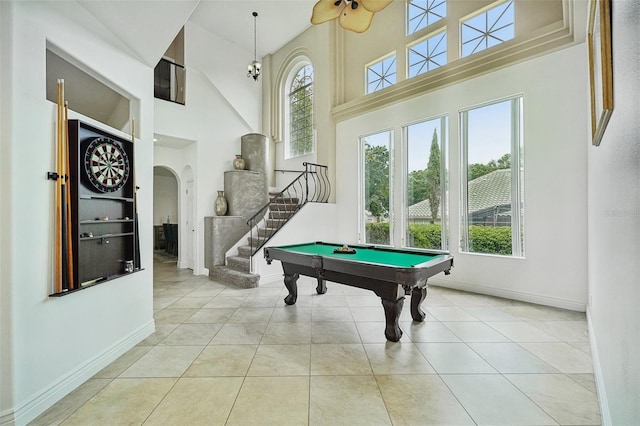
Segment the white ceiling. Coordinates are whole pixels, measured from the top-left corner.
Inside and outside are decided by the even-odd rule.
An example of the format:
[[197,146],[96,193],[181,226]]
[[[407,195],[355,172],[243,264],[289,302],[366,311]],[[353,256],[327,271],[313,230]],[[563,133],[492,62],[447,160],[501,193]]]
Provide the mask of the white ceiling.
[[191,16],[189,20],[210,32],[226,40],[236,44],[248,50],[253,51],[253,19],[252,12],[258,12],[257,23],[257,45],[258,57],[274,52],[301,33],[310,26],[311,13],[316,0],[261,0],[257,1],[241,0],[201,0]]
[[80,4],[116,37],[118,41],[123,44],[150,66],[155,66],[182,27],[188,20],[200,26],[206,30],[251,52],[254,50],[253,22],[252,12],[258,12],[257,25],[257,56],[260,57],[276,51],[310,26],[310,17],[316,0],[166,0],[160,1],[138,0],[82,0],[59,2],[48,0],[51,5],[65,5],[68,13],[74,4]]
[[[99,23],[97,28],[88,24],[88,28],[119,49],[127,50],[153,68],[161,58],[180,30],[188,22],[198,25],[207,31],[250,52],[254,50],[254,19],[251,13],[258,12],[257,23],[257,54],[258,58],[276,51],[309,27],[313,7],[317,0],[121,0],[43,0],[45,4],[58,10],[81,24],[90,20],[82,19],[84,13],[93,15]],[[181,148],[194,142],[155,134],[155,145],[173,148]]]

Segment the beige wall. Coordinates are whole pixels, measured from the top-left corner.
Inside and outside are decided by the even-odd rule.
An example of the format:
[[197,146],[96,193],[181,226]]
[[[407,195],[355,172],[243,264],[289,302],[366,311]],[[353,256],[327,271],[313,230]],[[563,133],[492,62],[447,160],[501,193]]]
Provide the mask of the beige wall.
[[637,23],[640,12],[640,1],[612,1],[614,110],[599,147],[589,147],[589,212],[589,289],[591,305],[589,309],[591,327],[592,353],[600,371],[596,370],[599,395],[603,405],[603,424],[624,425],[640,425],[640,311],[637,306],[640,301],[640,169],[640,125],[638,121],[640,114],[640,83],[638,77],[640,73],[640,28]]
[[[335,166],[336,147],[342,143],[336,138],[335,123],[450,84],[524,60],[574,42],[575,35],[570,24],[574,16],[564,16],[561,0],[551,0],[543,2],[516,1],[516,18],[528,23],[516,26],[516,38],[501,47],[488,50],[456,62],[459,55],[457,45],[460,18],[493,2],[487,0],[450,2],[447,18],[441,23],[436,23],[409,37],[405,37],[405,1],[395,1],[374,16],[371,26],[366,32],[360,34],[344,30],[334,21],[311,27],[275,53],[266,57],[264,61],[268,66],[264,77],[270,88],[263,97],[264,115],[263,129],[273,140],[275,169],[301,170],[303,160],[329,165],[335,195]],[[286,137],[282,112],[282,81],[290,64],[299,55],[307,55],[314,67],[314,117],[317,145],[315,154],[288,160],[284,158],[284,141]],[[449,64],[434,73],[406,80],[406,45],[444,27],[454,36],[449,41]],[[397,55],[397,85],[365,97],[365,66],[393,52]],[[276,174],[274,180],[277,187],[281,188],[289,182],[291,176]]]
[[[335,23],[330,23],[312,27],[265,60],[270,64],[263,83],[270,87],[269,98],[265,97],[264,107],[268,112],[268,119],[263,124],[264,133],[270,136],[273,143],[272,148],[275,153],[275,169],[302,170],[302,161],[313,162],[328,166],[332,187],[335,187],[335,125],[330,112],[335,103],[334,88],[336,66],[334,56],[334,50],[330,47],[335,44]],[[286,79],[286,74],[291,64],[300,56],[308,57],[314,68],[314,127],[316,134],[316,148],[313,154],[288,160],[284,159],[284,139],[286,135],[283,126],[284,121],[282,107],[284,91],[282,82]],[[282,187],[292,175],[285,176],[276,174],[276,186]]]
[[[348,31],[344,32],[343,56],[345,69],[349,71],[346,77],[344,87],[344,102],[353,101],[363,96],[365,88],[365,66],[387,55],[395,53],[397,57],[397,82],[407,80],[406,63],[406,45],[446,28],[448,36],[448,62],[451,63],[459,58],[459,32],[460,20],[489,5],[496,4],[491,0],[482,0],[464,1],[456,0],[447,3],[447,17],[412,35],[406,37],[405,20],[405,1],[395,1],[374,16],[371,27],[364,33],[360,34]],[[507,43],[511,45],[521,43],[550,30],[549,25],[561,25],[563,18],[562,2],[558,0],[547,0],[543,1],[515,1],[516,24],[514,40]],[[486,56],[480,53],[477,57]]]
[[[0,259],[0,386],[2,390],[0,394],[0,425],[10,421],[12,417],[13,400],[13,392],[9,391],[13,386],[12,362],[13,356],[13,348],[12,344],[13,334],[11,323],[12,317],[12,278],[10,274],[10,266],[12,255],[10,239],[5,237],[11,232],[11,217],[8,203],[3,201],[0,205]],[[10,156],[11,152],[10,146],[12,111],[11,104],[12,100],[10,75],[12,58],[12,48],[9,42],[13,24],[10,18],[13,11],[12,3],[7,2],[0,2],[0,100],[0,157],[0,174],[4,176],[11,170]],[[11,195],[10,191],[11,183],[10,179],[1,179],[0,184],[0,199],[7,200]]]
[[[306,51],[316,67],[316,127],[318,134],[318,155],[335,149],[336,164],[333,191],[340,215],[337,234],[348,243],[359,240],[359,172],[358,141],[360,136],[387,130],[394,130],[396,195],[402,192],[402,125],[446,114],[449,118],[450,183],[451,250],[457,257],[455,274],[441,283],[460,288],[584,311],[586,304],[586,216],[574,214],[586,208],[586,154],[583,140],[586,135],[586,93],[582,90],[586,83],[585,55],[581,44],[585,35],[573,29],[585,25],[585,12],[563,16],[560,0],[546,2],[516,2],[516,21],[524,12],[531,21],[516,31],[516,39],[503,45],[451,63],[435,72],[404,81],[404,50],[407,43],[427,34],[441,24],[436,24],[409,38],[405,37],[404,19],[405,3],[397,0],[375,16],[370,29],[361,34],[343,30],[333,22],[312,27],[271,57],[272,83],[278,81],[276,76],[296,49]],[[518,259],[462,254],[459,249],[459,144],[457,113],[459,109],[518,94],[524,95],[526,187],[526,259]],[[398,85],[364,96],[364,66],[395,49],[398,53]],[[448,24],[456,35],[460,17],[489,2],[457,2],[451,2]],[[402,246],[402,207],[399,198],[393,206],[398,228],[393,245]],[[545,231],[547,213],[553,210],[559,219],[552,232]],[[559,245],[568,252],[561,260],[548,250]],[[279,106],[278,97],[274,96],[268,106],[275,118]],[[557,177],[563,182],[558,191],[550,195],[548,189]],[[276,156],[276,165],[287,164],[280,149]],[[494,275],[496,268],[505,271],[501,277]],[[449,51],[450,57],[458,57],[456,48]],[[329,104],[333,106],[329,114],[323,107]]]
[[[359,139],[363,136],[387,130],[393,131],[393,194],[397,195],[393,203],[394,231],[394,246],[402,246],[405,227],[402,177],[406,175],[402,144],[402,126],[444,115],[448,118],[448,138],[442,141],[449,153],[449,249],[456,259],[451,275],[434,277],[430,282],[460,289],[564,308],[584,311],[587,299],[586,228],[586,144],[587,70],[582,64],[587,60],[583,45],[578,45],[406,100],[338,123],[337,138],[341,143],[337,146],[337,205],[341,219],[337,224],[341,238],[350,243],[361,239],[363,226],[358,206],[361,196],[359,162]],[[461,156],[458,111],[473,106],[522,94],[524,123],[524,155],[525,257],[519,258],[465,253],[460,248],[463,206],[461,199]],[[554,221],[547,220],[553,210]]]
[[[2,283],[2,294],[11,296],[8,314],[2,305],[3,339],[6,320],[11,331],[9,343],[2,341],[1,416],[13,417],[17,425],[25,424],[154,331],[152,296],[152,193],[153,69],[113,47],[87,28],[101,23],[87,21],[83,27],[63,13],[75,11],[72,5],[34,2],[2,2],[3,20],[6,6],[11,12],[12,25],[1,24],[1,41],[10,40],[12,51],[11,62],[2,64],[2,167],[9,192],[2,196],[2,219],[9,218],[11,223],[2,223],[2,241],[10,244],[11,256],[2,256],[2,275],[9,280]],[[46,43],[54,45],[134,99],[138,139],[135,144],[136,178],[140,188],[137,205],[140,223],[140,241],[143,270],[63,297],[52,298],[52,267],[54,185],[44,177],[55,163],[55,105],[46,99]],[[70,109],[69,117],[101,126]],[[9,352],[11,377],[6,377],[5,351]],[[127,138],[125,133],[110,128],[111,133]],[[12,92],[5,97],[6,87]]]

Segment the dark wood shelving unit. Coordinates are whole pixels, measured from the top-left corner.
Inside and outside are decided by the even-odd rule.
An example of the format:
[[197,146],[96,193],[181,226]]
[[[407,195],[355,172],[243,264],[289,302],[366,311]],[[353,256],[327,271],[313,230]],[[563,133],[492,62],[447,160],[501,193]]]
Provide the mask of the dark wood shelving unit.
[[69,120],[68,130],[69,138],[69,155],[70,161],[69,178],[71,193],[73,266],[74,288],[60,293],[51,294],[52,298],[62,296],[142,270],[140,266],[135,264],[132,271],[137,234],[134,177],[134,151],[132,141],[121,138],[79,120]]

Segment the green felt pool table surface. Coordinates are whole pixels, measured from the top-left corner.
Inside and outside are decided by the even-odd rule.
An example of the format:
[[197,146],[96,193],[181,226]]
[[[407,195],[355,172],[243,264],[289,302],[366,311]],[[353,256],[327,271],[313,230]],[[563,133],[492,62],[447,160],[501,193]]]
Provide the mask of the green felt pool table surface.
[[357,245],[349,246],[355,249],[356,254],[334,253],[334,250],[342,247],[342,245],[329,243],[318,242],[299,244],[277,247],[280,249],[300,253],[354,261],[372,263],[382,265],[405,268],[418,266],[426,262],[444,258],[443,254],[412,252],[390,248]]

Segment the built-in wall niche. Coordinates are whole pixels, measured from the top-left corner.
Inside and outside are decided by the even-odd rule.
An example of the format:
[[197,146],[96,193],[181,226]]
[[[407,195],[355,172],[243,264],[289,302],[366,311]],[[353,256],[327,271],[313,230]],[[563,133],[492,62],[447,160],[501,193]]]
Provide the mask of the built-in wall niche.
[[70,236],[62,239],[69,245],[60,245],[64,253],[61,257],[71,272],[63,276],[69,281],[63,282],[62,288],[55,288],[50,297],[60,297],[141,270],[139,250],[138,218],[136,204],[135,162],[133,142],[78,120],[68,120],[69,169],[68,174],[69,189],[66,207],[71,213],[67,231]]
[[130,133],[131,100],[119,93],[99,80],[62,57],[49,48],[46,48],[46,98],[52,102],[57,103],[57,79],[64,79],[65,97],[69,105],[69,109],[102,123],[112,128]]

